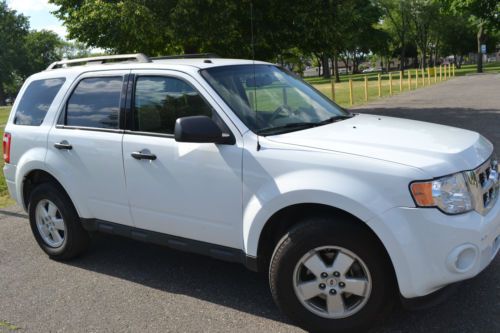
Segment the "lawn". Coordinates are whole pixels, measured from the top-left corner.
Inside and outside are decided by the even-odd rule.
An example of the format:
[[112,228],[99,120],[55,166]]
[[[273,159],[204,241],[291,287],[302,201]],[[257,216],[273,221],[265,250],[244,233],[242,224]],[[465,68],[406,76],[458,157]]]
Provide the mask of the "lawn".
[[[335,84],[335,100],[337,104],[346,107],[350,107],[349,90],[348,80],[351,78],[353,82],[353,105],[366,103],[365,98],[364,85],[365,75],[368,79],[368,101],[374,100],[378,98],[378,74],[369,74],[341,75],[341,82]],[[400,72],[391,72],[392,78],[392,95],[410,90],[408,86],[408,73],[411,73],[411,90],[429,86],[427,71],[425,73],[425,84],[423,84],[421,70],[419,73],[418,87],[415,78],[415,69],[405,71],[403,78],[400,92]],[[321,78],[306,78],[305,80],[331,99],[331,81]],[[381,74],[381,97],[391,96],[389,80],[389,73]],[[460,76],[475,73],[476,69],[476,65],[465,65],[460,69],[455,69],[455,76]],[[484,72],[489,73],[500,73],[500,63],[494,63],[484,65]],[[439,68],[437,68],[436,83],[432,70],[431,71],[430,86],[445,81],[443,71],[440,81]],[[451,78],[447,77],[447,80]]]
[[[0,207],[5,207],[14,204],[14,202],[9,196],[7,186],[2,172],[0,179]],[[0,131],[2,138],[3,136],[4,129],[10,112],[10,107],[0,107]],[[3,157],[0,161],[0,165],[3,169]]]

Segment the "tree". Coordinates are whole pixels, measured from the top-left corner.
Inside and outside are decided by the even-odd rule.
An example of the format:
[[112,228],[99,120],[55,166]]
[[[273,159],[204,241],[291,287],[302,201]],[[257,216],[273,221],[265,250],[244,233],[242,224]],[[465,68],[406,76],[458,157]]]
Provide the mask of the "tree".
[[53,13],[66,24],[68,31],[68,37],[79,41],[89,46],[107,49],[117,53],[144,52],[151,54],[164,54],[168,47],[172,45],[172,33],[168,18],[169,13],[177,1],[150,0],[141,2],[130,0],[110,1],[90,0],[86,1],[70,0],[49,0],[60,8]]
[[477,36],[476,34],[478,60],[477,65],[477,72],[480,73],[483,71],[483,66],[481,46],[485,41],[488,34],[500,28],[500,1],[496,0],[451,0],[450,3],[452,9],[461,14],[469,16],[471,21],[476,26]]
[[411,21],[413,28],[414,39],[421,53],[421,64],[422,68],[426,68],[427,64],[427,57],[431,35],[431,30],[440,24],[440,19],[438,16],[440,12],[439,8],[440,3],[432,0],[411,0],[409,3]]
[[61,52],[61,47],[63,46],[63,42],[57,34],[51,31],[42,30],[40,31],[32,31],[26,36],[24,45],[26,58],[20,72],[26,76],[27,76],[45,69],[49,64],[62,58]]
[[24,57],[24,41],[29,29],[28,19],[14,10],[9,9],[5,1],[0,1],[0,87],[0,105],[4,105],[5,101],[5,87],[11,84],[16,72],[21,65],[19,60]]
[[463,56],[475,50],[476,35],[474,31],[475,29],[472,23],[465,17],[452,12],[447,12],[440,16],[440,24],[435,28],[433,32],[435,35],[434,39],[435,41],[436,52],[441,51],[443,55],[454,55],[455,65],[460,69],[463,57]]
[[61,58],[69,58],[67,59],[81,58],[90,57],[92,53],[90,49],[83,43],[75,41],[63,41],[58,51],[61,56]]
[[384,23],[388,32],[393,35],[399,44],[400,56],[400,70],[404,72],[406,61],[406,56],[407,46],[411,33],[411,23],[410,25],[411,15],[410,4],[409,0],[378,0],[377,3],[384,15]]

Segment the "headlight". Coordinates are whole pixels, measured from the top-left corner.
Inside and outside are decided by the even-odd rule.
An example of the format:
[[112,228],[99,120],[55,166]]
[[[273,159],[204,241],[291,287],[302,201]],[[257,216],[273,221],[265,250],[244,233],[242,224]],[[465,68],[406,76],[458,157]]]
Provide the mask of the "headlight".
[[413,182],[410,186],[411,193],[416,203],[419,207],[436,207],[448,214],[460,214],[472,210],[472,199],[464,177],[462,173],[455,173],[457,174],[436,179],[431,181],[419,182]]

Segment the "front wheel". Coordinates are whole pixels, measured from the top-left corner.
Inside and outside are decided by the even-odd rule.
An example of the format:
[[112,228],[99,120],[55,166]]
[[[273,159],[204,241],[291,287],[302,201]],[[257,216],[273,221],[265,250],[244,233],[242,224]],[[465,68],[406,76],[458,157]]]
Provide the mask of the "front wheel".
[[283,237],[276,247],[271,260],[270,269],[270,285],[274,299],[283,312],[301,327],[312,332],[360,332],[382,318],[389,312],[394,299],[394,275],[385,254],[377,240],[356,221],[344,220],[337,221],[327,217],[325,218],[314,218],[304,221],[293,228]]

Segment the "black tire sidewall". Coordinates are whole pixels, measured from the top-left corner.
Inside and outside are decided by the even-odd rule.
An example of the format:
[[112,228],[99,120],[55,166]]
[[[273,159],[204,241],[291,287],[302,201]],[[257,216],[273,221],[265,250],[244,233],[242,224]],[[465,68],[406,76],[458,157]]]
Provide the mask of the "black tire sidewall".
[[[301,327],[314,332],[359,332],[365,330],[376,321],[385,317],[390,309],[394,295],[394,279],[384,252],[370,234],[364,229],[354,225],[352,221],[345,222],[333,221],[326,219],[313,219],[303,223],[289,232],[278,244],[271,260],[270,273],[271,289],[276,302],[285,314]],[[357,312],[349,317],[338,319],[329,319],[318,316],[307,310],[297,297],[294,290],[293,274],[297,263],[306,253],[313,249],[322,246],[336,246],[344,248],[356,254],[366,265],[370,274],[372,286],[368,302]]]

